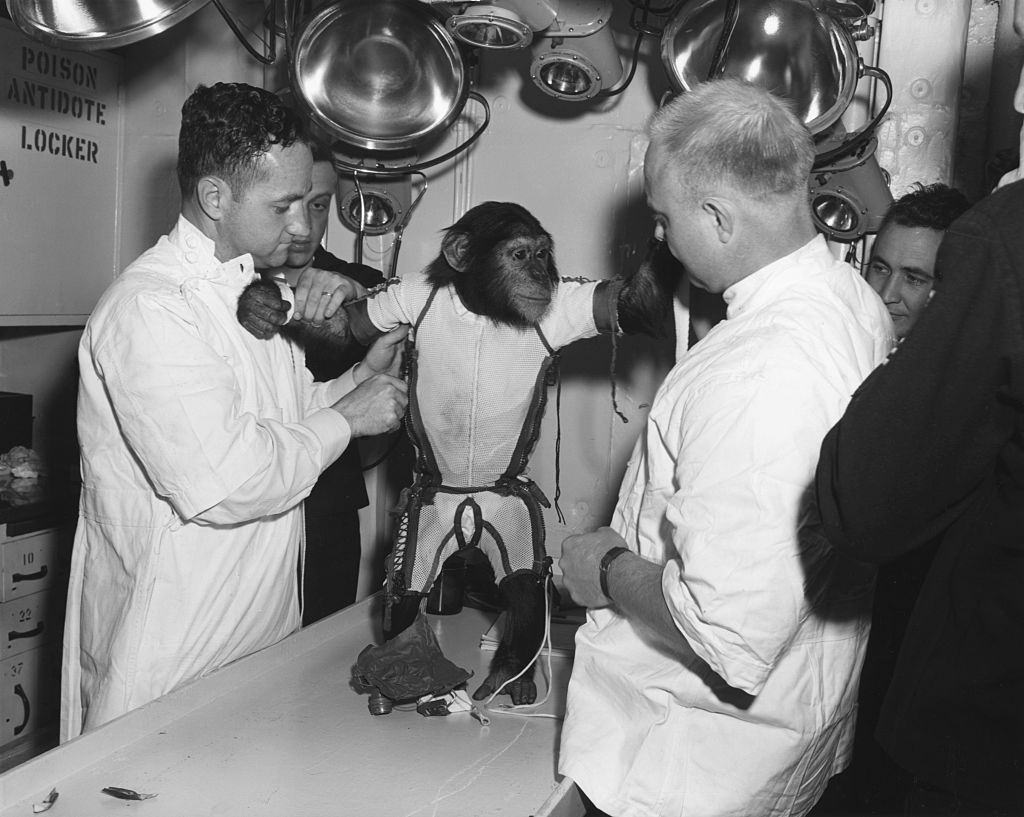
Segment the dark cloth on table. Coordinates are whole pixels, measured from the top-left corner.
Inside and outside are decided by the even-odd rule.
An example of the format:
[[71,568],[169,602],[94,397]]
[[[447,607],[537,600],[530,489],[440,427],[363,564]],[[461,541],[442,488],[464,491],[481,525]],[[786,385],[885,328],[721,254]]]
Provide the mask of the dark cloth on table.
[[[304,627],[355,602],[361,552],[358,510],[369,505],[357,443],[353,440],[342,455],[324,471],[305,502],[306,540],[303,622]],[[342,353],[314,346],[306,350],[306,365],[317,381],[326,381],[338,376],[356,364],[365,356],[366,348],[354,342]],[[368,288],[383,283],[382,273],[370,267],[342,260],[320,247],[314,255],[311,266],[345,274]]]
[[988,196],[949,228],[938,253],[935,295],[906,340],[858,389],[844,415],[824,440],[817,475],[817,492],[825,531],[836,548],[866,562],[887,563],[937,537],[936,552],[910,617],[876,734],[890,756],[922,785],[937,788],[957,798],[1024,815],[1024,393],[1024,183],[1015,183]]

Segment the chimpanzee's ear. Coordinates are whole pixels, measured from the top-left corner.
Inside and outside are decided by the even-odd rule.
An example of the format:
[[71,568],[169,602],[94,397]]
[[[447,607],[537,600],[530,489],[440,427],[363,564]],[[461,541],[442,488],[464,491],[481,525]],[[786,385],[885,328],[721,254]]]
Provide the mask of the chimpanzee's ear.
[[442,252],[447,262],[451,268],[460,273],[464,272],[468,265],[469,245],[470,241],[467,233],[455,231],[448,231],[442,241]]

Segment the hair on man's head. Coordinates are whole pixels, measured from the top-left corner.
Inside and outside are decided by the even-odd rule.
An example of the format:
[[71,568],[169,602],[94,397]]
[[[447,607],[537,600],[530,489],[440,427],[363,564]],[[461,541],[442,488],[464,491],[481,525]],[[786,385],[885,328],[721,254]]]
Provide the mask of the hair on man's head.
[[705,82],[676,97],[652,115],[646,128],[652,143],[663,149],[681,183],[694,191],[709,191],[723,183],[754,198],[803,194],[815,155],[813,138],[807,128],[792,111],[788,102],[760,87],[739,79],[723,78]]
[[960,216],[969,209],[970,203],[964,194],[957,189],[941,183],[926,185],[917,183],[912,190],[899,198],[888,209],[883,219],[880,230],[891,224],[907,227],[927,228],[944,231]]
[[333,164],[334,155],[332,150],[320,140],[316,139],[310,139],[309,144],[314,162],[330,162]]
[[275,145],[287,148],[296,142],[309,142],[299,115],[276,95],[266,90],[242,83],[217,83],[211,86],[199,85],[183,105],[177,168],[182,197],[190,196],[201,178],[210,175],[224,179],[230,185],[234,196],[241,197],[260,173],[263,156]]

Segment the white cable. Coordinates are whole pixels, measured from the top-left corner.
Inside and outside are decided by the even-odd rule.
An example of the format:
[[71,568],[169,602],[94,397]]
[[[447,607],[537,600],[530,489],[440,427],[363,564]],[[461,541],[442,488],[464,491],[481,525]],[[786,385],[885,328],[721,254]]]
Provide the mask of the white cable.
[[[545,577],[544,591],[545,603],[545,630],[543,639],[537,651],[533,657],[522,670],[502,683],[481,705],[485,710],[494,714],[518,715],[522,717],[531,717],[548,718],[560,720],[561,716],[548,713],[533,713],[521,711],[543,705],[550,698],[552,675],[551,659],[552,655],[550,598],[549,587],[552,578],[548,573]],[[546,662],[542,667],[545,680],[546,690],[542,699],[531,704],[504,705],[492,710],[489,705],[504,689],[507,685],[521,677],[529,668],[535,665],[546,647]]]

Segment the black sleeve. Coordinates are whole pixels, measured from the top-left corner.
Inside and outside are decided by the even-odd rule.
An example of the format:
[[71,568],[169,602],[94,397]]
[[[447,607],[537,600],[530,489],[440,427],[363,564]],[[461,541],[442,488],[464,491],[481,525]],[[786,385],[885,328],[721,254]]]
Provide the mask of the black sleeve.
[[[316,380],[323,381],[336,377],[356,364],[365,356],[367,345],[379,334],[366,317],[365,324],[361,322],[358,327],[353,324],[354,342],[344,349],[339,350],[328,345],[309,344],[306,349],[306,364]],[[366,265],[346,261],[338,258],[321,247],[315,252],[311,265],[316,268],[345,274],[367,287],[373,287],[383,282],[383,276],[380,271]],[[350,315],[355,310],[365,317],[365,303],[346,308]]]
[[826,535],[836,547],[861,560],[882,563],[924,543],[945,529],[992,480],[1001,449],[1013,434],[1014,414],[1005,409],[1010,370],[1019,365],[1021,305],[1020,282],[1024,267],[1024,236],[1016,224],[1024,213],[1024,183],[994,194],[959,219],[947,232],[938,254],[936,292],[916,325],[889,360],[871,374],[854,395],[842,419],[824,439],[815,485]]
[[315,253],[311,265],[316,268],[344,274],[354,279],[367,288],[373,287],[382,283],[384,279],[383,274],[379,270],[364,264],[346,261],[338,258],[320,246]]

